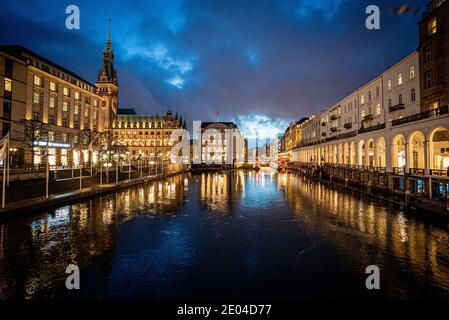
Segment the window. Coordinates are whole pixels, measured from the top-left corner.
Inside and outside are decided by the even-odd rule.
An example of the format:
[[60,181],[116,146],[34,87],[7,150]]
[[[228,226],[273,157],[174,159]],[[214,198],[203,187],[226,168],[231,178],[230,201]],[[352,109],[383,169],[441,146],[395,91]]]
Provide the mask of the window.
[[369,91],[368,94],[368,99],[370,102],[372,97],[371,96],[371,91]]
[[416,93],[415,89],[411,89],[411,102],[415,102],[416,100]]
[[89,115],[89,109],[87,108],[85,108],[84,113],[84,117],[86,117],[86,119]]
[[388,91],[391,90],[392,86],[391,80],[388,80],[387,85],[387,89]]
[[427,73],[426,71],[425,81],[426,79],[426,87],[428,88],[432,86],[432,71],[428,71]]
[[74,135],[73,138],[73,143],[78,143],[78,135]]
[[440,84],[444,83],[444,75],[443,68],[440,66],[438,66],[437,70],[438,84]]
[[364,95],[361,95],[360,98],[360,104],[364,104],[365,100],[364,102],[365,98],[364,100]]
[[55,120],[55,116],[54,115],[50,115],[49,118],[49,124],[54,125],[55,125],[56,121]]
[[37,93],[35,92],[33,96],[33,102],[35,103],[39,103],[40,99],[40,97],[39,93]]
[[11,113],[11,100],[5,98],[3,102],[3,112],[6,113]]
[[376,90],[376,97],[379,97],[379,88],[377,85]]
[[49,131],[48,134],[48,140],[52,142],[55,141],[55,132],[51,131]]
[[97,112],[98,111],[94,110],[93,115],[93,119],[97,119]]
[[436,17],[434,18],[428,22],[427,29],[429,35],[431,35],[437,32],[437,21]]
[[67,133],[62,133],[62,142],[67,142]]
[[377,104],[376,109],[376,115],[380,115],[381,113],[381,109],[380,104]]
[[77,100],[80,100],[80,96],[79,92],[75,92],[74,94],[74,98]]
[[55,99],[52,97],[50,97],[49,100],[49,106],[50,108],[54,108],[55,106]]
[[41,77],[39,77],[35,75],[34,76],[34,85],[41,86],[41,79],[42,81]]
[[11,92],[12,90],[12,80],[7,78],[5,78],[4,81],[5,85],[5,89],[3,90]]
[[388,99],[388,107],[391,107],[392,105],[392,100],[390,99]]
[[69,89],[66,87],[64,87],[63,90],[63,94],[66,96],[70,95],[69,94]]
[[402,94],[399,94],[398,103],[400,104],[404,103],[403,102]]
[[79,106],[77,105],[75,105],[74,109],[74,113],[76,116],[79,112]]
[[68,105],[67,101],[63,101],[63,111],[68,111]]
[[362,120],[365,116],[365,110],[362,110],[361,115]]
[[413,66],[411,66],[409,72],[409,77],[410,79],[414,79],[415,77],[415,67]]
[[398,74],[398,86],[402,85],[403,83],[402,74],[400,74],[402,73]]
[[435,102],[431,103],[430,108],[432,110],[438,109],[439,107],[439,102],[437,101],[433,101]]
[[50,90],[54,92],[56,91],[56,84],[54,82],[50,82]]
[[98,105],[98,100],[93,100],[93,104],[96,108]]
[[427,45],[425,48],[425,62],[429,62],[432,58],[432,49],[431,45]]
[[33,120],[38,121],[40,121],[40,113],[36,111],[34,111],[33,114]]

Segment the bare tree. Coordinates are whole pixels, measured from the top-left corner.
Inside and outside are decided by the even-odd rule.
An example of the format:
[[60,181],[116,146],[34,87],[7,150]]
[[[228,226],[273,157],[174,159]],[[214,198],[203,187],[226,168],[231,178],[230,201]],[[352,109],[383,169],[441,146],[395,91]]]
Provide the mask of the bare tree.
[[103,133],[99,132],[99,131],[87,129],[83,129],[80,133],[80,143],[83,142],[89,145],[89,158],[88,160],[91,164],[93,155],[94,145],[98,145],[101,142]]
[[121,143],[118,137],[113,135],[113,133],[109,131],[102,133],[101,140],[101,149],[100,154],[102,155],[106,154],[107,156],[107,161],[111,163],[113,155],[116,154],[120,155],[126,152],[127,151],[127,147]]
[[48,144],[48,138],[49,125],[38,120],[30,119],[23,119],[19,121],[23,126],[24,129],[23,132],[24,137],[23,142],[25,148],[30,149],[32,154],[31,161],[32,165],[34,166],[35,151],[35,147],[39,147],[38,142],[41,141],[46,141],[45,148]]

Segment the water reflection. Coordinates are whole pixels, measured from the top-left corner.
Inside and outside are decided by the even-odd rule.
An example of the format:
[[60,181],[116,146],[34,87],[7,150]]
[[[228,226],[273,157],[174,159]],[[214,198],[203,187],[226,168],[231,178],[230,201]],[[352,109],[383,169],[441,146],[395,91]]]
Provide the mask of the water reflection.
[[[322,184],[312,183],[297,176],[262,170],[258,172],[237,172],[230,174],[210,174],[178,176],[86,201],[61,207],[49,212],[0,224],[0,298],[77,297],[131,298],[136,297],[161,298],[261,297],[292,298],[334,297],[361,298],[383,297],[394,298],[449,297],[449,246],[447,226],[421,221],[386,203],[381,203]],[[364,268],[371,264],[379,265],[382,273],[382,290],[374,295],[364,289]],[[76,263],[82,270],[82,291],[68,293],[64,288],[65,268],[70,263]]]

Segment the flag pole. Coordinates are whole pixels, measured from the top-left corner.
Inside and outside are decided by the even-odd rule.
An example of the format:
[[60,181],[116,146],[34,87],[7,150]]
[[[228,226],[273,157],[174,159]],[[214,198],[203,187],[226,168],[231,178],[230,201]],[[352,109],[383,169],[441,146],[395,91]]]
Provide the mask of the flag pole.
[[46,154],[46,199],[50,198],[49,197],[49,167],[48,154]]
[[10,181],[10,147],[8,144],[7,149],[7,158],[6,156],[7,163],[6,161],[7,167],[7,187],[9,187]]
[[2,188],[2,208],[5,208],[5,193],[6,185],[5,187],[6,173],[6,160],[4,157],[3,162],[3,171]]

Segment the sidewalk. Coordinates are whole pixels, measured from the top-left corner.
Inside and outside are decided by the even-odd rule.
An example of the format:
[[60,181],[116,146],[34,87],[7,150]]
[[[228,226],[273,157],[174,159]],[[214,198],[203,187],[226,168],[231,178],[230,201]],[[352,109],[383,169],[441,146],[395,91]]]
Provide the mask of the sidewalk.
[[[26,214],[49,207],[60,205],[74,201],[114,191],[123,188],[168,177],[176,175],[183,172],[167,173],[140,177],[140,173],[136,172],[131,176],[131,180],[128,180],[128,173],[123,173],[119,174],[119,181],[117,185],[115,182],[115,172],[109,176],[109,183],[99,184],[99,176],[96,176],[83,178],[83,188],[79,190],[79,179],[63,181],[50,181],[50,194],[48,199],[45,198],[45,181],[36,180],[11,183],[10,187],[7,190],[7,201],[4,209],[0,209],[0,220],[22,214]],[[103,176],[103,182],[107,182],[105,176]]]

